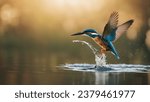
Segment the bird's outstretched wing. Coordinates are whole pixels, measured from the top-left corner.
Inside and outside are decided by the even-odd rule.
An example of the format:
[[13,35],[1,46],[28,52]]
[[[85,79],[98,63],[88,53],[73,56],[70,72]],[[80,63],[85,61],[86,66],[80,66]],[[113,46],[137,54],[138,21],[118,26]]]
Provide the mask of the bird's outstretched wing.
[[128,21],[118,26],[116,30],[115,40],[113,41],[115,41],[124,33],[125,33],[132,24],[132,23],[135,21],[131,19],[131,20]]
[[[102,36],[104,38],[109,34],[113,33],[111,32],[113,31],[117,28],[118,20],[118,15],[119,17],[118,12],[114,12],[112,13],[111,13],[110,17],[107,23],[104,28],[104,30]],[[115,39],[115,36],[114,37]]]

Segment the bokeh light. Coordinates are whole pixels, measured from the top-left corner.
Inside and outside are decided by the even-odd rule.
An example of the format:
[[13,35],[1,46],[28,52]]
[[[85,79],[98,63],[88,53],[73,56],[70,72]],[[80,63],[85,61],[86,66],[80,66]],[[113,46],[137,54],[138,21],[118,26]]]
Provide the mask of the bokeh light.
[[10,5],[8,4],[4,4],[1,8],[0,12],[1,18],[0,16],[2,24],[7,25],[8,24],[17,25],[18,21],[18,15],[19,17],[17,10]]
[[[148,12],[149,7],[148,3],[150,2],[148,0],[144,0],[144,3],[142,0],[136,1],[138,0],[131,0],[133,1],[128,0],[124,1],[124,0],[83,0],[9,0],[5,1],[0,1],[0,41],[1,47],[8,45],[12,47],[24,46],[28,47],[30,44],[30,48],[34,48],[35,46],[41,49],[46,48],[50,48],[50,52],[57,50],[61,51],[63,56],[70,54],[75,55],[72,53],[80,53],[80,57],[82,54],[82,57],[86,56],[90,53],[86,52],[86,54],[83,49],[79,48],[73,48],[71,40],[77,38],[71,38],[69,35],[87,28],[92,28],[96,29],[100,33],[102,33],[105,25],[107,22],[110,15],[113,11],[119,11],[119,21],[118,25],[123,23],[130,19],[134,19],[135,21],[128,31],[117,41],[115,46],[118,48],[119,53],[123,56],[127,54],[127,58],[123,57],[122,62],[133,63],[137,60],[134,56],[138,56],[138,62],[144,63],[148,62],[148,59],[142,59],[142,55],[149,55],[150,41],[150,36],[149,32],[150,26],[150,19],[149,21],[150,16]],[[78,39],[86,39],[94,43],[90,39],[82,37]],[[136,55],[137,50],[140,50],[141,53]],[[128,53],[122,49],[128,49]],[[113,59],[110,59],[110,63],[114,61]],[[124,55],[120,53],[125,53]]]

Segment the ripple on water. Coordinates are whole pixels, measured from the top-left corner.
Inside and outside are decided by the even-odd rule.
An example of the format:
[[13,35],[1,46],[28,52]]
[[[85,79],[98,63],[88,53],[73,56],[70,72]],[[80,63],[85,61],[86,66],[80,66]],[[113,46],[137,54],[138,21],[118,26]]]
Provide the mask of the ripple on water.
[[63,67],[67,70],[81,71],[92,72],[149,72],[150,70],[150,65],[145,65],[129,64],[109,64],[102,66],[97,66],[94,64],[67,64],[60,66]]

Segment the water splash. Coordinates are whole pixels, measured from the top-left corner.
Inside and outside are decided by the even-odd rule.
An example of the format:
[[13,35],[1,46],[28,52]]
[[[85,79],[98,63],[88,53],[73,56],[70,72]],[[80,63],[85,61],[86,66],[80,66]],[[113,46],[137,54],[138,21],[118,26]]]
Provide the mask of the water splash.
[[95,64],[77,64],[79,63],[73,64],[69,64],[61,65],[61,67],[63,67],[67,70],[81,71],[94,72],[130,72],[141,73],[145,73],[150,72],[150,65],[142,65],[134,64],[136,65],[132,64],[106,64],[106,55],[104,54],[100,54],[99,51],[100,50],[98,50],[90,44],[88,42],[80,40],[73,40],[74,43],[81,43],[87,45],[92,51],[95,56],[96,67],[95,68]]
[[104,54],[100,54],[98,50],[94,47],[92,47],[94,46],[89,43],[85,41],[79,40],[73,40],[74,43],[81,43],[87,45],[92,51],[95,56],[96,67],[97,66],[105,66],[106,64],[106,55]]
[[88,72],[120,72],[118,73],[123,72],[128,72],[143,73],[149,73],[150,71],[150,65],[146,65],[130,64],[107,64],[107,65],[95,68],[95,64],[64,64],[66,65],[62,65],[60,66],[65,68],[65,70],[81,71]]
[[[96,67],[95,68],[95,64],[84,64],[86,63],[82,64],[83,63],[79,64],[78,63],[74,64],[69,64],[61,65],[60,67],[66,68],[64,69],[67,70],[80,71],[89,72],[95,72],[99,77],[99,72],[117,72],[121,73],[122,72],[127,72],[142,73],[149,73],[150,71],[150,65],[146,65],[134,64],[106,64],[106,58],[105,54],[100,54],[98,50],[90,44],[88,42],[80,40],[73,40],[74,43],[81,43],[87,45],[92,51],[95,56]],[[98,71],[98,75],[97,73]]]

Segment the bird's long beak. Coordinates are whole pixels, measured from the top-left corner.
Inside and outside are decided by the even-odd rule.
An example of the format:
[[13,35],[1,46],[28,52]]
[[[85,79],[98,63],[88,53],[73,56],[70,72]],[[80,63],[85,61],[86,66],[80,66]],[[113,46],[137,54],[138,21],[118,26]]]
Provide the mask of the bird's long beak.
[[77,32],[79,33],[72,34],[71,36],[81,35],[85,33],[82,32]]

